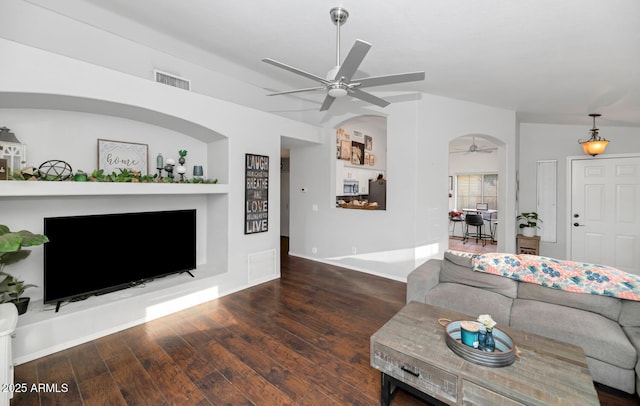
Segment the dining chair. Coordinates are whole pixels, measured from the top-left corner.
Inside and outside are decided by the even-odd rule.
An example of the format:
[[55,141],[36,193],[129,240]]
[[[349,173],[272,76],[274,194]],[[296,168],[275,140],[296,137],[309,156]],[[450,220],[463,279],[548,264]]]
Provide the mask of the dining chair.
[[[484,220],[482,214],[467,214],[465,217],[466,230],[464,234],[463,243],[469,240],[470,237],[475,239],[477,244],[480,239],[482,241],[482,245],[485,246],[487,239],[491,239],[491,235],[485,234],[484,231]],[[470,227],[474,227],[474,231],[470,231]]]

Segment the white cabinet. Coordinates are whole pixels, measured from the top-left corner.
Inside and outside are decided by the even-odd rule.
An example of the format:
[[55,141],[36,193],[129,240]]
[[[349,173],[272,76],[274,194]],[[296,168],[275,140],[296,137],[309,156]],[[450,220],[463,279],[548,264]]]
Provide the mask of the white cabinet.
[[0,305],[0,385],[6,385],[0,393],[0,406],[8,406],[13,395],[13,386],[14,382],[12,348],[11,337],[15,329],[17,323],[18,317],[17,309],[13,303],[4,303]]
[[344,163],[348,161],[338,160],[336,162],[336,187],[335,185],[336,196],[340,196],[344,195],[343,185],[345,180],[353,180],[358,181],[359,191],[359,195],[367,195],[369,192],[369,179],[376,179],[380,171],[349,166]]

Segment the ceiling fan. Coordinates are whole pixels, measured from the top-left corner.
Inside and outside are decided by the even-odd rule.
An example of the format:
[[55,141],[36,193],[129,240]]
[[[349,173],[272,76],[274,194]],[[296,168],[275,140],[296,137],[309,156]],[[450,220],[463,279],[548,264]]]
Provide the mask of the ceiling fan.
[[482,147],[478,146],[475,142],[475,137],[472,137],[472,143],[468,148],[462,149],[455,149],[450,152],[453,153],[463,153],[467,154],[472,153],[490,153],[497,150],[499,148],[495,147]]
[[381,107],[385,107],[391,103],[360,89],[369,87],[408,82],[424,80],[426,72],[415,72],[364,78],[352,79],[357,70],[372,45],[362,40],[357,39],[341,65],[340,62],[340,28],[347,20],[349,13],[343,7],[335,7],[330,10],[331,21],[337,26],[336,43],[336,66],[329,70],[324,78],[266,57],[261,61],[321,83],[321,85],[315,87],[272,93],[268,96],[291,94],[310,91],[325,90],[327,94],[319,111],[328,110],[336,98],[348,95]]

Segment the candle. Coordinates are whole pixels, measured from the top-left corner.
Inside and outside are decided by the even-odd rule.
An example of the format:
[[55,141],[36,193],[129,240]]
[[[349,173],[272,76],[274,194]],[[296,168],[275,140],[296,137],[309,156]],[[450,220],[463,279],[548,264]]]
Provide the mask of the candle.
[[159,153],[157,157],[157,163],[156,168],[160,169],[164,167],[163,157],[161,153]]
[[200,165],[195,165],[193,168],[193,176],[200,177],[204,176],[203,175],[203,167]]

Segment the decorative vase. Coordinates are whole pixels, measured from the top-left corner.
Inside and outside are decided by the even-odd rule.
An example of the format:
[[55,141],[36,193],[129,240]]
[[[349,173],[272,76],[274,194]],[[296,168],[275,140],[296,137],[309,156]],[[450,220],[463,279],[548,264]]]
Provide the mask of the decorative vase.
[[484,351],[490,352],[494,352],[495,350],[495,341],[492,333],[492,329],[487,329],[484,344]]
[[522,235],[526,237],[532,237],[536,236],[536,227],[525,227],[523,228],[522,229]]
[[481,328],[478,333],[478,349],[484,351],[486,342],[486,337],[487,333],[486,329],[482,328]]

